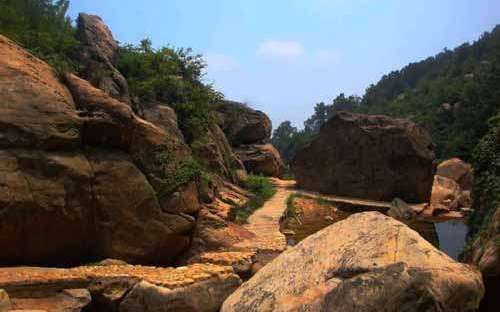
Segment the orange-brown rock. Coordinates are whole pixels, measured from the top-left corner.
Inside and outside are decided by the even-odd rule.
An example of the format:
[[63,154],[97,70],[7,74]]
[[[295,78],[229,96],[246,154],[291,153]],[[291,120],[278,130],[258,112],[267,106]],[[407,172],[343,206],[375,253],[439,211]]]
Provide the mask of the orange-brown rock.
[[294,247],[284,252],[259,271],[225,300],[221,312],[238,311],[256,312],[275,311],[415,311],[477,311],[485,289],[480,274],[475,268],[456,262],[434,247],[417,233],[402,223],[376,212],[357,213],[342,221],[336,223],[310,236]]
[[472,166],[458,158],[454,158],[447,160],[440,163],[437,168],[436,175],[448,178],[454,181],[460,186],[462,190],[466,190],[470,191],[472,188],[473,173],[472,172]]
[[437,175],[434,178],[433,188],[432,190],[431,201],[430,199],[431,204],[449,204],[457,198],[461,194],[461,189],[459,185],[453,180],[449,178],[443,176]]
[[243,164],[234,153],[224,133],[216,122],[211,122],[206,132],[199,135],[191,145],[193,152],[198,158],[202,160],[208,170],[222,178],[231,182],[239,184],[243,182],[240,174],[247,175]]
[[269,144],[257,144],[253,145],[243,145],[235,149],[235,153],[245,166],[248,172],[251,172],[255,174],[260,174],[273,177],[280,177],[284,171],[284,164],[279,153],[273,145]]
[[[31,267],[3,268],[0,272],[0,285],[10,296],[13,308],[34,309],[47,307],[49,311],[61,311],[77,299],[90,292],[92,296],[92,302],[86,302],[85,306],[88,311],[157,311],[160,306],[162,311],[218,311],[224,299],[240,285],[241,281],[231,268],[207,264],[196,264],[188,267],[170,268],[162,268],[126,265],[114,266],[91,266],[68,269],[56,269]],[[74,305],[71,311],[78,311]]]
[[425,130],[410,121],[402,119],[394,119],[384,116],[375,116],[356,114],[345,112],[338,112],[323,126],[318,136],[307,146],[297,153],[293,166],[298,185],[306,189],[313,190],[321,193],[375,200],[390,201],[397,197],[409,203],[429,202],[435,170],[433,145],[429,135]]
[[48,150],[71,146],[76,148],[80,143],[80,132],[82,124],[75,111],[75,105],[70,93],[60,82],[54,70],[46,64],[18,46],[8,39],[0,35],[0,148],[36,148]]
[[70,91],[60,81],[52,69],[7,39],[0,36],[0,169],[0,210],[2,214],[0,221],[0,264],[37,264],[66,265],[93,259],[97,260],[110,257],[122,259],[132,263],[170,263],[187,248],[199,208],[197,187],[185,180],[178,181],[176,177],[191,154],[189,149],[173,130],[164,129],[137,117],[128,106],[74,75],[67,75],[65,81]]
[[470,207],[471,203],[471,196],[469,190],[463,190],[459,184],[454,180],[450,178],[439,175],[435,175],[434,180],[431,197],[430,204],[431,208],[435,209],[441,207],[447,210],[458,210],[464,207]]
[[80,75],[90,82],[96,87],[104,91],[111,96],[124,102],[129,103],[130,101],[127,81],[115,67],[115,65],[118,55],[118,45],[109,29],[104,23],[100,17],[81,13],[78,18],[77,25],[77,32],[76,37],[81,43],[78,56],[79,62],[84,65],[81,70]]

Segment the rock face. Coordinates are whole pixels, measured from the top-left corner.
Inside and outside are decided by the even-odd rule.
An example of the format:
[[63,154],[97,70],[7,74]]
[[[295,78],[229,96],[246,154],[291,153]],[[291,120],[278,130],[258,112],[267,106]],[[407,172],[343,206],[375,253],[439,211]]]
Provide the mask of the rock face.
[[375,212],[356,214],[309,237],[293,248],[285,252],[258,272],[225,301],[221,311],[363,311],[476,311],[484,292],[480,273],[468,266],[454,261],[434,247],[405,225],[391,218]]
[[[0,36],[0,192],[0,209],[2,213],[0,220],[0,264],[35,264],[52,265],[71,264],[92,259],[117,258],[132,263],[170,263],[187,247],[196,221],[194,215],[200,210],[197,187],[176,179],[190,153],[189,149],[176,134],[137,117],[129,106],[112,98],[86,81],[72,75],[65,77],[67,87],[61,83],[55,73],[48,65],[26,52],[4,37]],[[173,193],[177,200],[172,203]]]
[[196,264],[188,267],[170,268],[162,268],[125,265],[95,266],[79,267],[70,269],[28,268],[3,268],[0,273],[0,285],[5,291],[0,291],[0,304],[7,301],[9,297],[13,309],[25,310],[40,309],[48,311],[80,311],[84,306],[86,311],[128,312],[133,311],[156,312],[193,311],[214,312],[218,311],[224,299],[241,284],[241,280],[230,267],[226,267],[206,264]]
[[221,114],[223,121],[223,129],[228,139],[232,146],[236,146],[244,144],[267,143],[271,135],[272,127],[271,121],[267,115],[260,111],[253,110],[245,105],[240,103],[230,101],[226,101],[217,109]]
[[75,105],[70,93],[58,80],[53,70],[48,65],[34,57],[8,39],[0,35],[0,148],[33,148],[56,149],[66,146],[78,146],[80,142],[80,132],[82,124],[75,111]]
[[338,112],[323,127],[315,140],[297,154],[293,166],[297,181],[301,187],[327,194],[378,200],[390,201],[397,197],[411,203],[429,202],[435,169],[433,145],[427,132],[410,121],[399,119],[394,119],[384,116],[372,116],[355,114],[344,112]]
[[462,190],[470,191],[472,189],[473,175],[472,170],[472,166],[458,158],[453,158],[443,162],[438,165],[436,175],[448,178],[454,181],[459,185]]
[[128,87],[127,81],[115,67],[118,54],[118,45],[109,29],[103,22],[100,17],[81,13],[78,18],[77,32],[76,36],[82,45],[79,51],[79,60],[84,66],[80,73],[83,78],[89,81],[96,87],[104,91],[111,96],[126,103],[130,103]]
[[282,175],[284,170],[284,164],[278,151],[269,143],[272,129],[272,124],[268,116],[262,112],[254,110],[241,103],[226,101],[218,108],[219,117],[221,118],[221,126],[231,146],[235,148],[235,152],[237,156],[243,163],[247,171],[257,174],[262,174],[268,176],[273,176],[278,177]]
[[497,277],[500,276],[500,209],[497,209],[492,218],[486,230],[481,235],[481,237],[474,242],[471,248],[472,252],[469,256],[470,262],[476,264],[485,276]]
[[177,115],[174,110],[170,107],[166,105],[161,104],[157,104],[147,107],[143,108],[143,118],[161,128],[167,132],[176,134],[181,140],[184,140],[183,134],[178,127]]
[[280,154],[273,145],[269,144],[260,145],[259,143],[254,145],[247,145],[241,146],[235,150],[236,155],[239,157],[249,172],[274,177],[280,177],[284,171],[284,166]]
[[214,122],[211,122],[208,127],[207,132],[200,135],[191,145],[194,154],[203,161],[206,168],[220,177],[233,183],[238,184],[242,184],[247,174],[243,164],[233,151],[224,133],[218,124]]

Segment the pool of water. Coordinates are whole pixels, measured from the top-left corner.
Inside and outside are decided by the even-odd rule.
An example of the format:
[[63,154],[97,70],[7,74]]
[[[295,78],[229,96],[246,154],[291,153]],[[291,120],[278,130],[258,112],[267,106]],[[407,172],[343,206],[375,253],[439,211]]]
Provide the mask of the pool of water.
[[[453,259],[457,260],[463,249],[466,243],[468,228],[464,220],[449,220],[447,221],[413,221],[408,223],[409,226],[420,234],[424,238],[431,243],[437,248],[449,255]],[[337,211],[334,213],[330,210],[328,211],[317,211],[302,216],[301,220],[293,219],[285,220],[282,227],[286,235],[288,244],[293,246],[310,235],[334,223],[342,220],[348,217],[352,213]],[[285,230],[291,230],[289,233]],[[328,215],[331,217],[326,217]]]

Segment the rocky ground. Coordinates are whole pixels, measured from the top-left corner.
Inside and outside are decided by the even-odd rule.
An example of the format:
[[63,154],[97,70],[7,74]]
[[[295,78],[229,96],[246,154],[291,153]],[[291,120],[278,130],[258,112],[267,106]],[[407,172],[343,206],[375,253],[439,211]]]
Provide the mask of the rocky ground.
[[41,268],[29,267],[3,268],[0,272],[0,287],[8,293],[8,298],[3,298],[4,305],[15,311],[80,311],[83,307],[89,311],[157,311],[155,307],[163,307],[161,311],[217,311],[223,300],[239,286],[241,281],[231,268],[206,264],[193,265],[188,267],[164,268],[112,264],[110,265],[88,266],[69,269]]

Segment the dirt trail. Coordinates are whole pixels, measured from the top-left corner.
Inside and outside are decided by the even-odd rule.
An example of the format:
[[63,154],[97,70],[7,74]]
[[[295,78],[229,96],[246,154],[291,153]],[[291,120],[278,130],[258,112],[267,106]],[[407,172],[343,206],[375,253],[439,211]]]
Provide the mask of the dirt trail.
[[283,180],[272,178],[273,183],[277,186],[277,193],[248,218],[248,223],[243,226],[255,235],[253,239],[243,241],[236,246],[240,248],[254,250],[260,252],[267,252],[280,253],[286,249],[287,245],[285,236],[280,231],[280,220],[287,208],[287,199],[291,194],[296,193],[317,198],[320,198],[334,202],[341,206],[347,206],[361,211],[372,210],[384,212],[390,209],[391,203],[356,199],[334,196],[329,196],[307,191],[296,189],[296,181]]
[[288,181],[272,178],[273,183],[277,186],[276,194],[270,199],[260,208],[253,213],[248,219],[248,223],[243,226],[255,235],[254,239],[243,241],[236,246],[242,248],[255,250],[259,252],[280,253],[285,250],[287,246],[285,237],[280,231],[280,220],[284,213],[287,207],[286,201],[290,194],[294,192],[295,181]]

